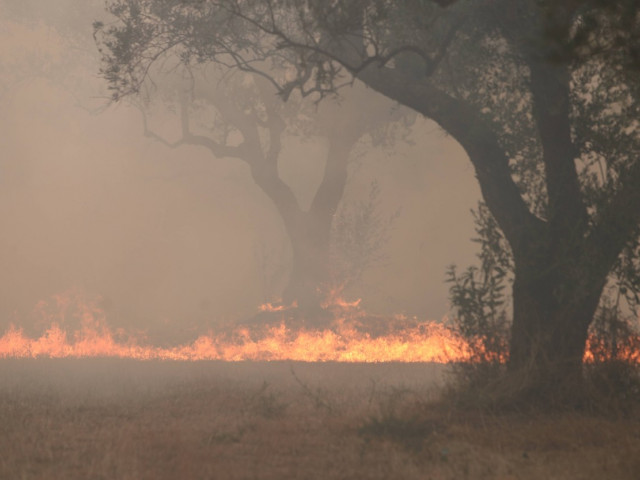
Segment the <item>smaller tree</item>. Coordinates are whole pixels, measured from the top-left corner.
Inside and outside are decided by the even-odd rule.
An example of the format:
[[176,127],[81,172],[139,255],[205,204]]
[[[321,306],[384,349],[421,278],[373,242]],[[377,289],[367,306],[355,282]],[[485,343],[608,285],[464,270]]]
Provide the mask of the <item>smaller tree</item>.
[[333,288],[341,291],[347,289],[361,280],[364,272],[379,264],[385,260],[384,246],[389,242],[390,232],[394,223],[401,213],[400,207],[386,218],[381,211],[380,187],[378,181],[374,180],[371,184],[367,199],[352,203],[342,203],[334,218],[332,226],[331,251],[331,272]]
[[501,373],[509,350],[508,337],[510,327],[509,300],[505,292],[506,284],[511,282],[513,277],[513,260],[511,252],[495,220],[484,203],[479,203],[477,209],[472,211],[477,236],[472,240],[480,245],[480,251],[478,255],[480,266],[471,266],[459,274],[455,265],[448,267],[446,280],[450,285],[450,301],[454,316],[454,329],[469,343],[471,356],[468,361],[458,365],[458,372],[465,384],[473,386],[486,383],[488,379],[496,379]]

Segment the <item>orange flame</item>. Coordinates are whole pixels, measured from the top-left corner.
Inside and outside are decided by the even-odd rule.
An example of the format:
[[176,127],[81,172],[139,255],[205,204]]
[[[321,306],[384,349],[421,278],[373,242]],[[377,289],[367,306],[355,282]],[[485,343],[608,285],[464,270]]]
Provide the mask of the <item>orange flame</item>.
[[[400,331],[377,336],[359,330],[356,318],[341,318],[330,327],[322,330],[302,329],[292,331],[284,322],[269,328],[259,335],[247,328],[238,329],[228,335],[212,333],[200,336],[193,343],[167,348],[142,344],[136,337],[118,331],[116,335],[107,327],[104,312],[93,302],[88,302],[75,293],[53,297],[54,314],[46,313],[52,302],[42,302],[37,306],[41,314],[52,319],[45,332],[38,338],[28,338],[22,329],[12,326],[0,338],[0,358],[17,357],[21,358],[110,357],[141,359],[185,360],[264,361],[287,360],[314,362],[332,361],[343,362],[442,362],[457,361],[470,357],[467,344],[442,324],[427,322],[417,323]],[[69,323],[69,308],[74,310],[73,317],[80,325],[70,337],[61,325]],[[343,302],[345,308],[355,309],[359,303]],[[286,309],[269,306],[262,311],[280,311]]]
[[358,309],[361,302],[361,298],[359,298],[354,301],[346,301],[342,295],[344,289],[344,285],[337,285],[324,292],[324,300],[321,307],[334,310],[336,309],[351,310]]
[[[360,301],[348,302],[336,295],[328,307],[338,318],[329,328],[318,330],[303,328],[293,330],[283,322],[257,332],[247,328],[239,328],[228,334],[223,333],[202,335],[191,343],[172,347],[147,346],[138,338],[121,330],[112,331],[107,325],[105,313],[95,299],[91,300],[77,291],[72,290],[64,294],[53,296],[49,302],[38,302],[35,311],[48,326],[39,338],[29,338],[22,329],[12,325],[0,338],[0,358],[18,358],[111,357],[144,360],[177,360],[268,361],[287,360],[311,362],[432,362],[441,363],[469,361],[478,353],[464,339],[442,323],[409,321],[405,317],[395,316],[395,322],[385,321],[383,333],[375,335],[362,329],[375,317],[368,317],[359,306]],[[640,352],[636,348],[618,352],[620,358],[640,364]],[[295,307],[266,304],[259,307],[262,312],[284,312]],[[587,349],[583,360],[589,364],[597,360],[593,351]],[[588,345],[595,345],[591,338]]]

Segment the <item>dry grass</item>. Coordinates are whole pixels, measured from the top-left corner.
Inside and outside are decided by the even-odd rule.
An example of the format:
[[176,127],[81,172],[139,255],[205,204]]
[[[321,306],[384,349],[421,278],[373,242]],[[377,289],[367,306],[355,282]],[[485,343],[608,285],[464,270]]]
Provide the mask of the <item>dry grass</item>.
[[466,479],[640,479],[640,422],[632,417],[620,420],[577,415],[527,417],[511,415],[485,416],[477,412],[466,413],[431,404],[433,387],[442,373],[437,367],[420,365],[294,365],[284,364],[186,364],[67,360],[63,361],[4,361],[0,366],[0,479],[154,479]]

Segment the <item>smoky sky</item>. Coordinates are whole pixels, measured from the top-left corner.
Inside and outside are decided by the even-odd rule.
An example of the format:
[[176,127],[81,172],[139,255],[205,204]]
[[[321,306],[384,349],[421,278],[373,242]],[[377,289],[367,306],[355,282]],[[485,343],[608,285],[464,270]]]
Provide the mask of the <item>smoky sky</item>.
[[[170,338],[192,335],[252,315],[260,303],[275,299],[288,274],[291,252],[281,221],[267,197],[253,184],[248,167],[236,159],[217,159],[201,148],[184,146],[173,150],[143,135],[140,111],[126,104],[109,105],[105,83],[98,75],[99,57],[91,38],[91,23],[104,16],[101,2],[33,0],[5,0],[0,3],[0,153],[0,325],[28,323],[31,310],[38,301],[70,289],[79,289],[101,297],[110,325],[161,333]],[[406,138],[399,139],[389,148],[374,147],[364,138],[354,156],[343,202],[356,202],[368,195],[372,180],[379,184],[381,213],[390,215],[399,209],[401,213],[392,225],[383,261],[369,270],[349,294],[362,297],[363,307],[380,314],[402,313],[438,320],[448,313],[445,271],[447,264],[466,265],[474,261],[473,227],[470,212],[480,198],[471,166],[461,148],[432,123],[418,117]],[[280,176],[289,184],[303,207],[308,206],[323,171],[326,146],[321,138],[302,139],[291,136],[285,139],[284,155],[279,164]],[[345,108],[364,108],[377,94],[358,85],[355,98],[331,109],[331,115],[345,115]],[[264,281],[264,268],[281,274],[268,285]],[[172,120],[168,118],[163,127],[170,133]]]

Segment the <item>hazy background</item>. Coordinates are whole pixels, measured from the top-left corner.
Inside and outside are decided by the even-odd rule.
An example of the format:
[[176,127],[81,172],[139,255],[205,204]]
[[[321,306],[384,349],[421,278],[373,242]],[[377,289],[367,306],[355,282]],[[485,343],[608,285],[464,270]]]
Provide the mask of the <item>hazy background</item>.
[[[92,21],[105,18],[102,0],[0,0],[0,328],[15,323],[34,329],[31,312],[38,301],[74,288],[100,296],[111,326],[147,331],[153,337],[179,341],[207,330],[254,314],[259,304],[272,298],[262,279],[261,264],[266,253],[271,261],[289,262],[290,248],[280,220],[270,202],[252,181],[247,166],[235,159],[216,160],[205,150],[190,146],[172,150],[143,135],[140,112],[125,105],[109,105],[104,82],[98,77],[98,54],[92,40]],[[464,265],[474,261],[473,227],[469,211],[477,202],[479,191],[464,152],[435,125],[418,118],[409,137],[410,142],[399,141],[390,151],[359,149],[361,167],[352,169],[344,201],[355,201],[367,195],[371,181],[377,179],[381,189],[381,209],[389,214],[401,207],[401,215],[393,225],[385,262],[367,272],[358,288],[364,307],[375,313],[401,313],[439,320],[449,311],[444,273],[449,263]],[[308,205],[323,168],[324,142],[287,140],[280,174],[292,186],[302,205]]]

